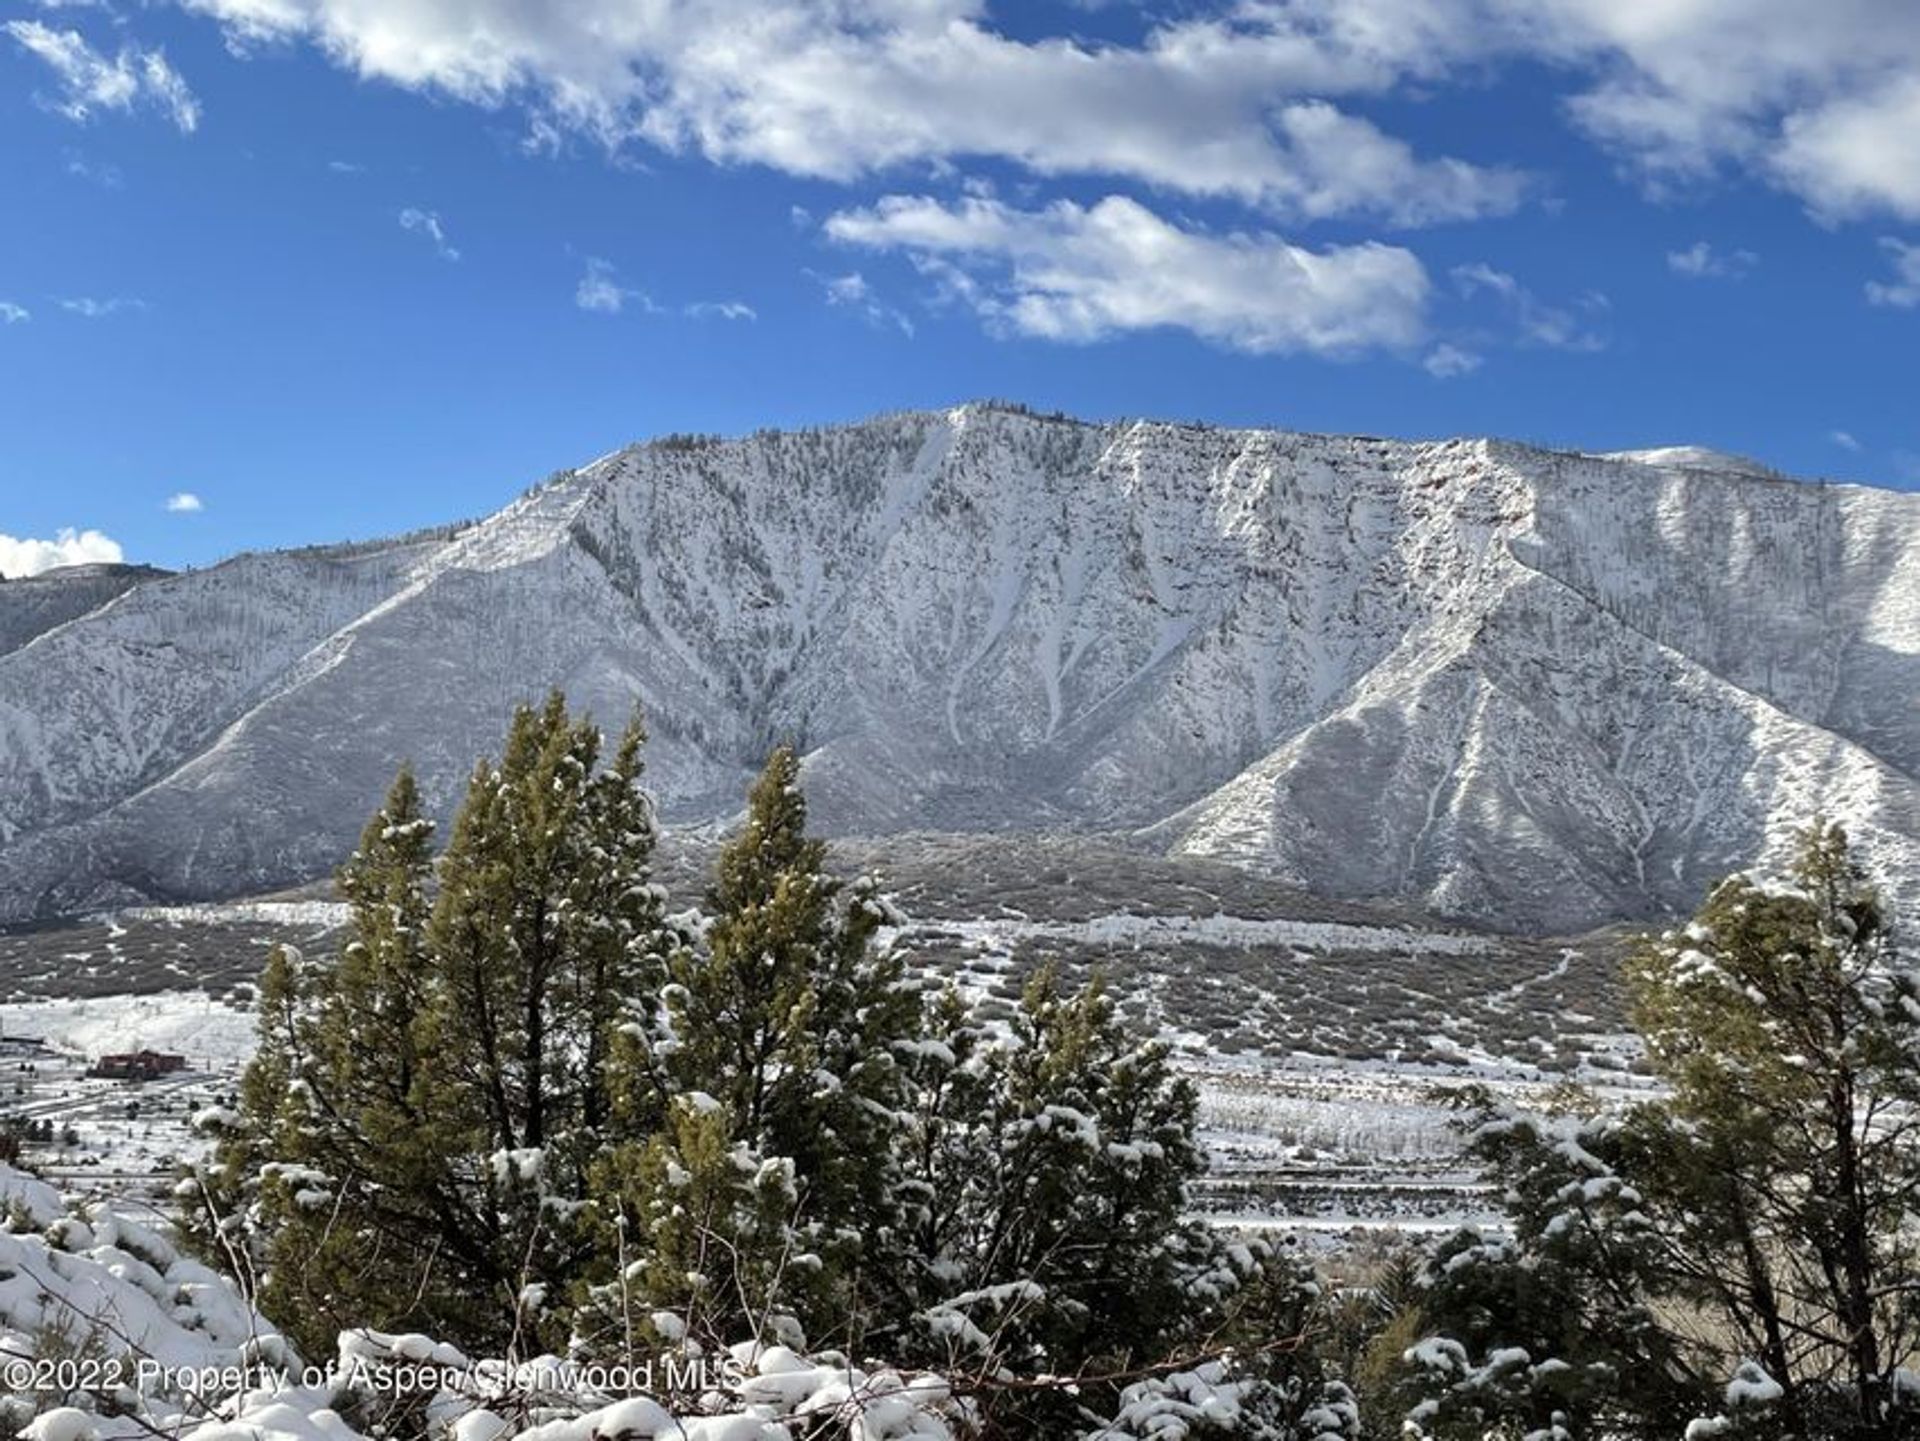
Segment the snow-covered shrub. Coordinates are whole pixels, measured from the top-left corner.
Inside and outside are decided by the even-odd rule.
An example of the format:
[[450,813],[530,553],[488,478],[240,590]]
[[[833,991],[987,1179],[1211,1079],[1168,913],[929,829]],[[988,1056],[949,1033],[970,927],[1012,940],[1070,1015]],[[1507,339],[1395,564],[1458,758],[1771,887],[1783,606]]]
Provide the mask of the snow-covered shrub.
[[1142,1380],[1125,1387],[1112,1423],[1088,1434],[1087,1441],[1360,1441],[1360,1410],[1351,1390],[1335,1380],[1311,1387],[1301,1377],[1280,1385],[1228,1360],[1212,1360],[1190,1369]]

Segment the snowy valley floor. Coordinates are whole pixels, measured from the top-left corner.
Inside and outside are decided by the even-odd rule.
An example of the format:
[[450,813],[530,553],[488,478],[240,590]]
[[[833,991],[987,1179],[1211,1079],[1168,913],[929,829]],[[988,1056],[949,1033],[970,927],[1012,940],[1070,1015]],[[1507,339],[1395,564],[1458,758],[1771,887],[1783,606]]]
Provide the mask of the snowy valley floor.
[[[1446,1091],[1475,1080],[1524,1099],[1576,1078],[1605,1095],[1630,1093],[1637,1081],[1614,980],[1621,936],[1538,940],[1466,931],[1395,910],[1316,898],[1220,865],[1153,857],[1083,838],[926,836],[835,843],[835,862],[846,873],[876,871],[907,920],[888,935],[923,973],[1008,1009],[1035,968],[1051,961],[1073,982],[1099,972],[1140,1027],[1167,1038],[1199,1087],[1214,1172],[1195,1198],[1202,1210],[1241,1225],[1303,1229],[1328,1244],[1382,1229],[1429,1231],[1488,1216],[1486,1199],[1457,1161]],[[323,955],[340,943],[346,910],[322,886],[243,903],[127,909],[72,921],[0,930],[1,1106],[53,1124],[54,1141],[33,1147],[28,1160],[64,1185],[140,1198],[157,1195],[178,1156],[195,1144],[190,1118],[230,1096],[253,1037],[247,998],[270,946],[286,943]],[[187,1072],[143,1085],[86,1078],[86,1062],[102,1053],[146,1048],[185,1056]],[[710,856],[698,840],[682,838],[662,854],[662,878],[677,897],[696,897]]]

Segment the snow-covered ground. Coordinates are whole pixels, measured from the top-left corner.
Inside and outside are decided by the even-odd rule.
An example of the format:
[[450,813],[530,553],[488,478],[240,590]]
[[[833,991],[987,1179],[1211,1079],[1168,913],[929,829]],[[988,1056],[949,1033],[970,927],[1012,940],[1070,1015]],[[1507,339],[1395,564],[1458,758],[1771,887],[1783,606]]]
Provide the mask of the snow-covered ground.
[[254,1024],[252,1013],[199,991],[181,990],[148,995],[124,995],[0,1004],[0,1039],[36,1037],[57,1048],[85,1055],[146,1049],[179,1053],[198,1069],[236,1070],[252,1052]]
[[1285,919],[1255,919],[1222,914],[1200,916],[1114,913],[1079,921],[1038,921],[1015,917],[938,922],[936,928],[985,949],[1006,951],[1023,942],[1064,942],[1122,948],[1180,944],[1242,949],[1261,948],[1282,952],[1386,949],[1413,955],[1427,954],[1451,956],[1484,955],[1499,944],[1487,937],[1465,933]]
[[[1287,1066],[1186,1053],[1178,1061],[1201,1093],[1201,1129],[1215,1168],[1195,1199],[1206,1214],[1269,1228],[1422,1230],[1486,1218],[1489,1208],[1459,1161],[1444,1090],[1471,1076],[1522,1099],[1539,1094],[1545,1083],[1493,1065],[1448,1076],[1424,1067],[1303,1063]],[[253,1016],[233,1005],[193,992],[0,1004],[0,1066],[14,1072],[11,1110],[54,1123],[56,1142],[30,1153],[34,1164],[65,1187],[151,1203],[164,1193],[179,1159],[205,1144],[189,1123],[198,1110],[228,1101],[253,1044]],[[88,1078],[85,1067],[102,1052],[144,1049],[182,1053],[189,1070],[144,1085]],[[22,1038],[43,1040],[47,1051],[30,1050]]]
[[345,925],[350,917],[350,907],[342,902],[310,900],[306,901],[250,901],[172,906],[142,906],[104,914],[110,921],[141,920],[170,925],[195,924],[233,925],[249,923],[328,930]]

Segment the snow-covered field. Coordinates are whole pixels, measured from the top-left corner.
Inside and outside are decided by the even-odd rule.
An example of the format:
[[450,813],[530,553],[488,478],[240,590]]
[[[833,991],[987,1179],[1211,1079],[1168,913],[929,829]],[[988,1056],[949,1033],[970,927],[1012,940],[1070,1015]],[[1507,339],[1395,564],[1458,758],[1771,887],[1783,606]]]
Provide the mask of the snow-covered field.
[[[1508,1068],[1440,1075],[1425,1067],[1313,1063],[1278,1065],[1185,1053],[1179,1061],[1200,1091],[1202,1129],[1215,1169],[1196,1195],[1196,1206],[1226,1223],[1330,1232],[1388,1229],[1429,1230],[1487,1218],[1490,1210],[1471,1175],[1460,1167],[1445,1093],[1470,1078],[1525,1100],[1547,1084]],[[205,1144],[189,1124],[198,1110],[228,1100],[253,1045],[253,1016],[230,1002],[186,991],[140,996],[96,997],[0,1005],[0,1065],[14,1072],[11,1109],[31,1119],[52,1121],[57,1140],[29,1154],[35,1166],[66,1188],[151,1202],[162,1194],[179,1159]],[[143,1049],[177,1052],[189,1060],[187,1072],[142,1084],[88,1078],[86,1065],[103,1052]],[[44,1041],[46,1051],[31,1050],[23,1037]]]
[[251,1013],[199,991],[181,990],[148,995],[124,995],[0,1004],[0,1038],[39,1037],[55,1048],[87,1055],[145,1049],[183,1054],[196,1069],[235,1071],[252,1051],[254,1019]]

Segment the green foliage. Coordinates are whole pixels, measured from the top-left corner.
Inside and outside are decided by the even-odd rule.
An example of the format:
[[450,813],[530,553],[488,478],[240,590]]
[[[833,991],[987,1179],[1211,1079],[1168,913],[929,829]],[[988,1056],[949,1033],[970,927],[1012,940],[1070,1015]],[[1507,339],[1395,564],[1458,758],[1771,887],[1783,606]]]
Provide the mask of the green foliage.
[[[338,880],[352,911],[351,940],[327,961],[276,951],[258,988],[260,1047],[242,1082],[238,1118],[197,1180],[184,1215],[204,1254],[246,1279],[261,1308],[315,1356],[345,1327],[427,1332],[479,1355],[647,1356],[667,1345],[761,1339],[946,1367],[997,1385],[978,1410],[1006,1434],[1076,1434],[1120,1407],[1142,1425],[1228,1397],[1253,1435],[1292,1434],[1310,1415],[1327,1435],[1347,1435],[1351,1406],[1308,1344],[1322,1301],[1305,1263],[1262,1242],[1234,1243],[1186,1217],[1188,1184],[1202,1171],[1194,1089],[1174,1072],[1166,1046],[1134,1036],[1098,983],[1068,995],[1050,970],[1035,976],[1011,1022],[991,1025],[951,993],[930,1000],[875,937],[894,916],[871,881],[841,884],[808,827],[797,752],[781,746],[751,789],[746,823],[719,855],[703,915],[669,921],[648,870],[655,836],[635,725],[603,765],[598,733],[555,698],[517,713],[499,761],[476,767],[444,852],[435,860],[417,786],[403,771]],[[1160,1380],[1166,1360],[1202,1345],[1241,1351],[1197,1380]]]
[[1547,1434],[1670,1437],[1698,1418],[1714,1435],[1885,1436],[1917,1424],[1894,1373],[1920,1340],[1913,1286],[1920,1164],[1913,1133],[1920,1098],[1920,989],[1898,963],[1887,918],[1836,826],[1809,829],[1782,883],[1733,878],[1714,890],[1690,925],[1642,944],[1627,966],[1634,1015],[1667,1095],[1612,1117],[1572,1103],[1556,1118],[1507,1115],[1484,1096],[1469,1123],[1470,1146],[1504,1196],[1511,1242],[1461,1235],[1440,1249],[1420,1303],[1431,1337],[1411,1351],[1416,1426],[1426,1435],[1476,1436],[1505,1427]]
[[447,850],[433,869],[417,787],[404,770],[339,878],[353,911],[352,940],[331,964],[307,966],[283,952],[270,964],[259,994],[261,1048],[241,1083],[241,1123],[220,1145],[190,1220],[214,1255],[231,1251],[259,1270],[259,1301],[311,1353],[330,1350],[333,1333],[350,1325],[427,1330],[486,1349],[565,1338],[564,1315],[549,1317],[545,1301],[566,1294],[589,1255],[579,1218],[593,1165],[608,1146],[607,1056],[628,1004],[658,988],[662,950],[659,894],[646,881],[654,835],[649,804],[639,789],[641,730],[631,725],[608,767],[597,769],[600,734],[554,698],[516,713],[500,763],[476,768]]
[[[627,1027],[616,1055],[617,1084],[629,1113],[661,1115],[667,1096],[700,1095],[703,1115],[725,1117],[726,1135],[742,1156],[783,1164],[791,1178],[789,1254],[800,1257],[809,1284],[791,1284],[781,1304],[799,1310],[809,1336],[847,1338],[865,1312],[856,1277],[880,1270],[899,1228],[889,1156],[889,1131],[905,1100],[905,1081],[895,1050],[917,1032],[922,1011],[917,993],[904,982],[896,957],[874,949],[872,936],[888,916],[867,883],[844,889],[826,872],[823,843],[808,837],[797,753],[786,745],[775,750],[750,792],[746,825],[718,857],[705,935],[681,945],[671,958],[663,1025]],[[624,1213],[645,1212],[654,1201],[654,1153],[665,1152],[684,1171],[698,1175],[697,1156],[676,1153],[685,1125],[677,1121],[645,1142],[630,1142],[608,1173]],[[696,1297],[702,1318],[716,1336],[742,1334],[766,1310],[758,1294],[736,1285]],[[722,1231],[713,1241],[745,1251],[753,1238]]]

